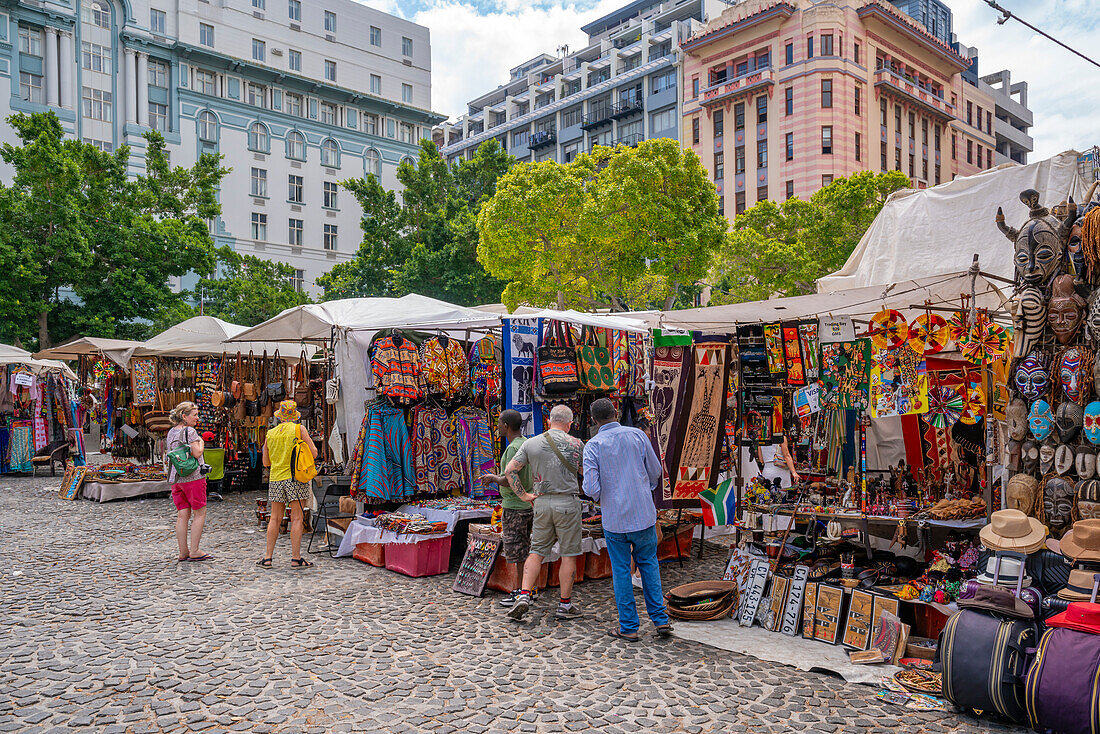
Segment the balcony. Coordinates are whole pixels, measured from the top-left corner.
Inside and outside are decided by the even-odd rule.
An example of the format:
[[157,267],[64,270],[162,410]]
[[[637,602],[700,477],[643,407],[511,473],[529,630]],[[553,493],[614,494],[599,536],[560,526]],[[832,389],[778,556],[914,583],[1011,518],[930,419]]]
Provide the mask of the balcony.
[[701,90],[701,105],[706,106],[725,104],[739,97],[746,96],[758,91],[762,91],[774,85],[774,70],[769,67],[749,72],[728,81],[724,81]]
[[643,100],[639,97],[623,100],[612,106],[611,117],[617,120],[642,111],[643,109]]
[[529,150],[537,150],[555,145],[557,141],[556,130],[541,130],[530,135],[527,146]]
[[646,138],[640,133],[633,133],[635,134],[626,135],[619,138],[615,141],[615,145],[625,145],[633,147],[636,146]]
[[920,106],[933,116],[948,122],[956,119],[956,112],[955,107],[935,94],[887,68],[882,68],[875,71],[875,86],[880,92],[900,101]]
[[611,122],[613,114],[613,107],[610,105],[604,105],[584,116],[583,120],[581,124],[581,128],[587,131]]

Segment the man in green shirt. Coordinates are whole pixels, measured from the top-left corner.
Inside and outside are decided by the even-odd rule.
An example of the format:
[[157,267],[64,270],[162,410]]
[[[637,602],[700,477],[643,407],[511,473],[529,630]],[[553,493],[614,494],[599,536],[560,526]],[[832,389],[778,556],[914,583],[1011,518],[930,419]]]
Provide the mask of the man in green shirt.
[[[513,566],[514,577],[518,583],[522,577],[523,565],[529,553],[533,519],[533,509],[532,504],[518,498],[510,485],[508,478],[500,474],[487,474],[482,476],[483,481],[499,484],[502,503],[503,549],[506,562]],[[508,409],[501,412],[497,425],[498,433],[508,442],[501,459],[501,468],[507,467],[526,439],[520,434],[522,416],[517,410]],[[528,465],[519,472],[520,482],[524,491],[530,493],[532,488],[531,470]],[[512,607],[521,590],[517,588],[499,602],[502,607]]]

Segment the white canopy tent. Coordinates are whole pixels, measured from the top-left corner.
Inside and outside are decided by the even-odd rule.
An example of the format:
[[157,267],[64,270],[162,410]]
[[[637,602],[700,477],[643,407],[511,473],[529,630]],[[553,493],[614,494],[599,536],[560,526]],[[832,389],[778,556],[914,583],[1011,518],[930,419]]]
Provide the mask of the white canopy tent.
[[1014,277],[1013,247],[995,225],[997,207],[1003,207],[1008,225],[1017,227],[1028,218],[1027,208],[1020,202],[1019,193],[1030,188],[1040,192],[1042,205],[1052,207],[1071,196],[1082,204],[1087,185],[1078,174],[1076,151],[1067,151],[1051,158],[1026,165],[1008,164],[926,189],[906,189],[892,194],[841,270],[817,280],[818,292],[825,293],[964,270],[970,265],[973,255],[978,254],[983,272],[1010,279]]
[[512,314],[514,318],[531,319],[551,319],[570,323],[599,328],[606,328],[624,331],[648,333],[651,327],[645,316],[657,317],[657,313],[648,314],[644,312],[625,314],[584,313],[573,310],[560,311],[547,309],[548,310],[536,310]]
[[[0,366],[13,365],[23,365],[29,368],[34,374],[43,374],[49,372],[59,372],[72,379],[76,379],[76,376],[68,366],[59,361],[44,359],[35,359],[30,352],[14,346],[0,344]],[[8,389],[5,385],[3,389]]]
[[[34,354],[35,359],[74,359],[83,355],[101,354],[105,355],[109,352],[123,350],[133,347],[140,346],[141,342],[129,340],[93,337],[80,337],[61,345],[45,349]],[[127,368],[127,363],[117,362],[122,368]],[[118,362],[112,355],[111,360]]]
[[[239,351],[251,350],[258,356],[266,351],[270,357],[281,344],[273,342],[244,342],[229,341],[249,328],[244,326],[233,324],[211,316],[201,315],[186,320],[167,329],[144,343],[118,350],[108,350],[104,352],[114,360],[128,365],[132,357],[153,356],[190,357],[209,356],[218,356],[223,353],[234,354]],[[296,353],[281,356],[297,359],[300,354]],[[306,353],[313,353],[314,347],[310,346]]]

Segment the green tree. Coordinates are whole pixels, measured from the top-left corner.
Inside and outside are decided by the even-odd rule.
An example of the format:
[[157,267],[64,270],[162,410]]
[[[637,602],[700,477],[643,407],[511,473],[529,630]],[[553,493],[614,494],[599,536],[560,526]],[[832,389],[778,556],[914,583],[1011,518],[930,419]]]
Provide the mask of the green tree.
[[858,172],[847,178],[840,178],[811,195],[808,201],[793,198],[780,203],[765,200],[738,216],[713,264],[710,280],[717,288],[710,303],[715,304],[766,299],[774,295],[789,296],[814,292],[817,279],[840,268],[850,255],[891,193],[909,186],[909,179],[898,170],[884,173]]
[[146,133],[146,174],[128,177],[129,147],[108,154],[78,140],[66,139],[57,117],[52,112],[29,115],[17,114],[8,118],[21,143],[0,145],[0,158],[15,169],[11,185],[0,185],[0,267],[8,276],[0,290],[0,340],[36,341],[40,349],[76,335],[106,336],[127,335],[143,328],[139,322],[176,298],[169,288],[169,278],[193,271],[209,271],[213,265],[213,246],[205,221],[221,212],[214,193],[225,172],[217,155],[202,155],[192,168],[168,166],[163,137],[155,131]]
[[481,237],[477,255],[489,273],[507,282],[502,300],[511,308],[519,305],[623,309],[671,306],[703,277],[713,253],[720,247],[728,223],[719,211],[717,194],[697,156],[669,138],[644,141],[637,146],[599,147],[567,164],[551,162],[517,164],[500,181],[495,195],[482,209],[477,222]]
[[447,164],[432,141],[422,139],[417,163],[401,163],[396,175],[403,188],[400,195],[385,189],[373,175],[341,183],[355,196],[363,210],[362,227],[364,235],[355,260],[340,264],[317,280],[327,299],[361,296],[397,296],[415,292],[462,305],[474,305],[498,300],[504,284],[489,275],[478,261],[476,217],[483,204],[494,194],[497,180],[515,162],[494,139],[480,146],[472,159]]

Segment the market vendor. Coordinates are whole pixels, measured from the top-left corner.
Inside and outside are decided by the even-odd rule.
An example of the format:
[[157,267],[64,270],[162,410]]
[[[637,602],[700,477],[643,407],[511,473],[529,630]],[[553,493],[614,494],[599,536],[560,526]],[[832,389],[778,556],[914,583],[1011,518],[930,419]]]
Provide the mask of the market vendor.
[[[519,498],[511,488],[508,478],[502,474],[484,474],[481,480],[497,484],[500,488],[502,507],[503,549],[505,562],[513,566],[513,574],[517,584],[521,584],[523,565],[529,553],[534,510],[532,504]],[[501,459],[501,468],[507,467],[526,439],[521,435],[522,415],[514,409],[505,409],[499,416],[497,426],[498,434],[508,442]],[[532,490],[530,466],[525,466],[519,473],[519,480],[523,491],[529,494]],[[518,587],[499,602],[502,607],[512,607],[521,592]]]

